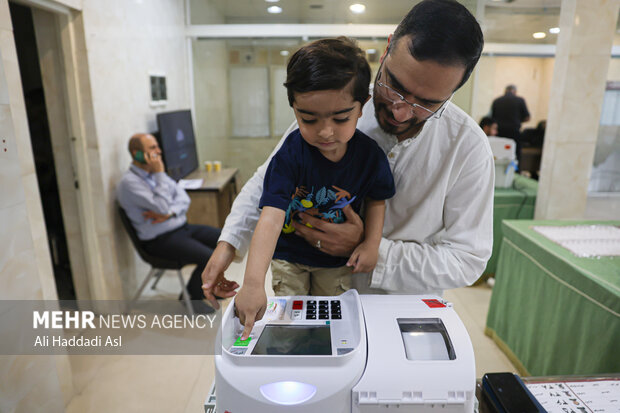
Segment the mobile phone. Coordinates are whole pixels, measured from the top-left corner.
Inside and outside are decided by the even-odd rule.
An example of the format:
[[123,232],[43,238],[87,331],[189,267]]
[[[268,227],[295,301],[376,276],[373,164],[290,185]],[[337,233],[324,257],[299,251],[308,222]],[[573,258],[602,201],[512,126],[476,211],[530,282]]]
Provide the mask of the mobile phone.
[[482,380],[483,388],[483,397],[487,398],[486,402],[490,405],[492,411],[503,413],[536,413],[545,411],[525,386],[518,376],[512,373],[489,373],[484,375]]
[[145,164],[146,162],[144,154],[145,153],[141,150],[137,150],[134,155],[134,158],[137,162]]

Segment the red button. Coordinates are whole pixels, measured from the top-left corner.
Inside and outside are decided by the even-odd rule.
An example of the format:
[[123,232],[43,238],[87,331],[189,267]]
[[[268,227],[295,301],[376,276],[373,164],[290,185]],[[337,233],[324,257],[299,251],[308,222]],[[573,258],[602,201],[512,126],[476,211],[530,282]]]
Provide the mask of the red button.
[[447,306],[445,305],[438,300],[434,299],[423,299],[422,301],[426,304],[431,308],[443,308]]
[[299,300],[295,300],[297,301],[293,301],[293,310],[301,310],[303,307],[303,301]]

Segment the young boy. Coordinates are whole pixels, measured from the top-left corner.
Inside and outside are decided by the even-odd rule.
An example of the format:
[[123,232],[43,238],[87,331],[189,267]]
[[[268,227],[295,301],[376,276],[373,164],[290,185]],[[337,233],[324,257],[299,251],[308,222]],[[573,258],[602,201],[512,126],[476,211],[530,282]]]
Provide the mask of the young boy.
[[[263,193],[259,205],[262,211],[251,242],[243,286],[237,295],[235,302],[240,320],[245,327],[242,338],[247,338],[255,322],[263,317],[267,301],[264,287],[265,275],[272,257],[273,288],[277,295],[338,295],[350,288],[352,272],[369,272],[376,266],[385,210],[385,199],[391,198],[395,192],[393,178],[385,154],[373,140],[355,128],[361,115],[363,106],[369,98],[370,69],[363,51],[347,38],[341,38],[318,40],[303,47],[292,56],[288,64],[286,86],[290,105],[294,110],[299,127],[288,136],[269,164],[265,177]],[[343,209],[349,207],[358,213],[365,199],[365,238],[349,258],[331,256],[322,252],[319,244],[312,246],[302,238],[295,235],[291,223],[301,211],[331,222],[339,223],[345,220]]]

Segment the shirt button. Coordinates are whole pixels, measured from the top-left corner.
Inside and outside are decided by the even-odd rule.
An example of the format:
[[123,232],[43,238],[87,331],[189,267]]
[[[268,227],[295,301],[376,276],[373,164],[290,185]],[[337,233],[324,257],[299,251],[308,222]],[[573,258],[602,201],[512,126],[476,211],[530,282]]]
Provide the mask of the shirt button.
[[395,156],[393,152],[390,152],[388,155],[389,158],[393,158]]

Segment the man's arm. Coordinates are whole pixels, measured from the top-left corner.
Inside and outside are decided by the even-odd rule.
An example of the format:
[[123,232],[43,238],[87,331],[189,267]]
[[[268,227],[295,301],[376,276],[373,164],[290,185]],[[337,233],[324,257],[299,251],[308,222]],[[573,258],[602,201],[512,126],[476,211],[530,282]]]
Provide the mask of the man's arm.
[[177,183],[168,177],[174,185],[174,190],[173,199],[171,204],[169,208],[169,213],[172,213],[177,216],[185,215],[188,211],[191,200],[186,191]]
[[165,215],[169,213],[169,209],[172,199],[163,188],[163,184],[157,191],[153,190],[140,178],[129,175],[126,179],[123,179],[118,190],[118,197],[119,201],[124,208],[128,208],[130,205],[146,211],[152,211],[158,214]]
[[[463,170],[446,197],[444,207],[444,231],[435,242],[423,243],[407,242],[383,238],[380,245],[378,261],[370,281],[370,287],[383,289],[388,291],[418,293],[466,286],[471,284],[480,276],[492,251],[493,225],[494,167],[492,158],[489,156],[479,161],[477,165]],[[473,163],[470,159],[465,165]]]
[[524,122],[528,122],[530,119],[530,114],[527,108],[527,106],[525,101],[522,97],[521,99],[522,106],[521,109],[521,121]]

